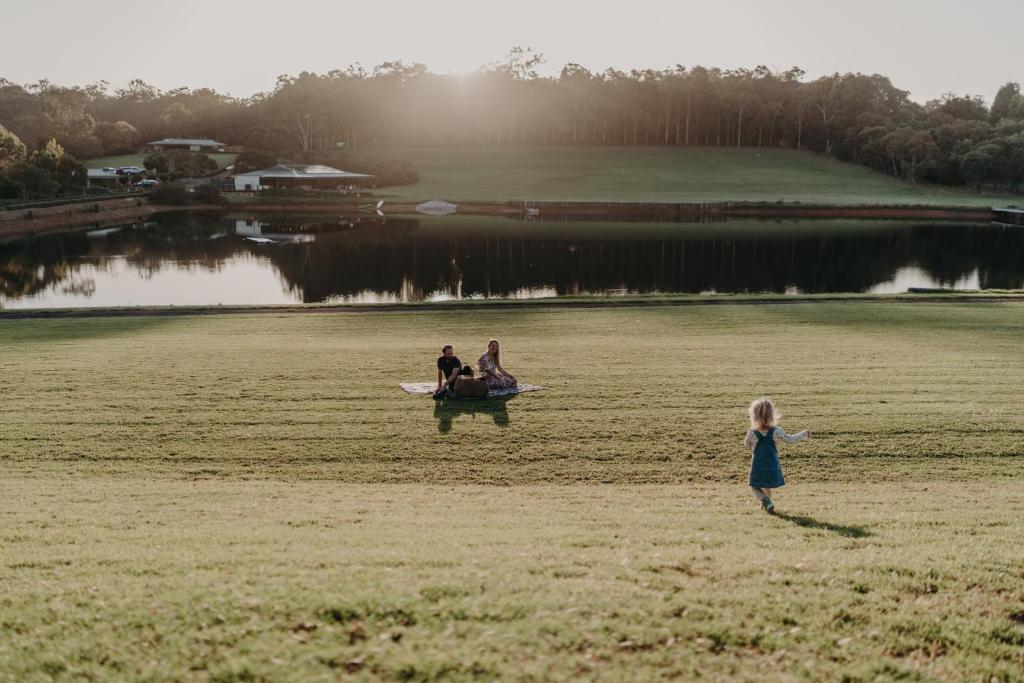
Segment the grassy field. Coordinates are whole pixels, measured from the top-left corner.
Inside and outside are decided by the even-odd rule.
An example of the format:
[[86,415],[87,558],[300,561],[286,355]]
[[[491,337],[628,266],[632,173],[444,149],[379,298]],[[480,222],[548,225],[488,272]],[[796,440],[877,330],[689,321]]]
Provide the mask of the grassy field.
[[[309,680],[564,679],[636,680],[703,675],[710,680],[1018,680],[1024,663],[1024,521],[1020,518],[1024,305],[1011,303],[876,304],[853,302],[632,309],[581,309],[154,317],[3,321],[0,325],[0,508],[3,542],[0,546],[0,680]],[[429,378],[439,344],[450,340],[463,360],[475,359],[488,336],[501,337],[510,370],[547,390],[502,401],[442,405],[398,391],[397,381]],[[761,514],[744,485],[749,455],[741,449],[746,401],[765,392],[778,400],[788,429],[812,428],[816,439],[781,451],[789,485],[778,493],[779,517]]]
[[396,151],[394,156],[411,161],[420,175],[419,184],[381,189],[380,194],[417,199],[439,198],[452,201],[525,200],[632,201],[796,201],[808,203],[863,204],[991,205],[1006,203],[1007,197],[981,196],[968,189],[908,184],[857,165],[844,163],[824,156],[786,150],[644,147],[579,147],[478,148],[413,148]]
[[[88,169],[95,169],[108,167],[143,166],[143,161],[152,153],[146,152],[144,153],[104,157],[88,160],[83,162]],[[232,153],[209,153],[208,156],[218,163],[220,170],[233,163],[237,155]]]

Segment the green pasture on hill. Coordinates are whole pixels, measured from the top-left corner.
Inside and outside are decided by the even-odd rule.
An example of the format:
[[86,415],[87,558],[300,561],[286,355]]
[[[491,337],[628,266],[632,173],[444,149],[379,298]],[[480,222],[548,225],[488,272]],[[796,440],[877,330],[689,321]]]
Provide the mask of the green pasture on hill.
[[[260,314],[1,321],[0,326],[0,485],[1,681],[86,680],[304,681],[353,680],[646,680],[696,677],[725,681],[1019,681],[1024,652],[1022,403],[1024,304],[1002,302],[874,303],[854,302],[615,309],[577,308]],[[507,399],[439,403],[401,393],[398,381],[432,379],[439,345],[450,341],[463,361],[474,361],[490,336],[502,340],[507,368],[546,390]],[[746,489],[745,404],[763,393],[777,399],[787,430],[813,429],[813,441],[781,449],[788,485],[775,496],[781,515],[766,516]]]
[[378,194],[413,199],[441,199],[452,201],[538,200],[663,202],[774,201],[855,205],[868,204],[992,206],[1014,200],[1005,196],[982,196],[969,189],[906,183],[861,166],[806,152],[783,150],[659,147],[499,147],[429,148],[397,149],[392,155],[411,162],[421,178],[417,184],[379,189]]

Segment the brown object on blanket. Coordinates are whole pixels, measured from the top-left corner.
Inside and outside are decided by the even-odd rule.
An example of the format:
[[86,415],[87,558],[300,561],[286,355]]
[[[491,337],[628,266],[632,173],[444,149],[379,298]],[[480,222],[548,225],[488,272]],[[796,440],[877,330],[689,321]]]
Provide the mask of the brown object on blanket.
[[488,394],[487,382],[483,379],[476,379],[466,376],[461,376],[456,379],[454,389],[456,398],[486,398]]

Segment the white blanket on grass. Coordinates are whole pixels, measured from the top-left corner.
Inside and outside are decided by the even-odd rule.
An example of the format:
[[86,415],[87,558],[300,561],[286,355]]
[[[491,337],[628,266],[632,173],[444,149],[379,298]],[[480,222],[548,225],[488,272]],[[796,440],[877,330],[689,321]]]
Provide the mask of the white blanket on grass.
[[[498,389],[491,389],[488,394],[488,398],[493,397],[510,395],[527,392],[541,391],[543,387],[536,385],[521,383],[514,387]],[[436,389],[436,383],[424,382],[409,382],[400,384],[401,389],[409,394],[418,395],[432,395]]]

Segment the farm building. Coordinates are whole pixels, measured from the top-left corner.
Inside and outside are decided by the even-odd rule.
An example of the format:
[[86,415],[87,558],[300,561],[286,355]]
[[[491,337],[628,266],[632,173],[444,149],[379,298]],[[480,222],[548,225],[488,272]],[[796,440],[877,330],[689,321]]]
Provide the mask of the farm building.
[[180,150],[195,152],[223,152],[225,148],[226,144],[210,139],[195,139],[173,138],[167,138],[146,143],[148,147],[157,152],[161,151]]
[[114,189],[122,186],[126,181],[126,177],[118,174],[112,169],[87,169],[87,186],[92,187],[104,187]]
[[241,174],[234,176],[234,186],[236,191],[256,191],[270,189],[293,189],[350,191],[371,185],[375,176],[348,172],[327,166],[317,165],[287,164]]

